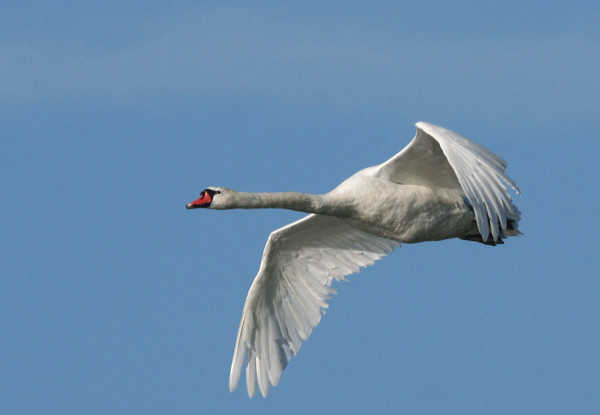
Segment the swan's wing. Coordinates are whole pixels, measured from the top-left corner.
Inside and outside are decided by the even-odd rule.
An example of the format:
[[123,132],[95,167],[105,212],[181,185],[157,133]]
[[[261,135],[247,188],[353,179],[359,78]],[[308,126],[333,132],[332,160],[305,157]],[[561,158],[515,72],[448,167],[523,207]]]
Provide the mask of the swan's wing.
[[264,397],[272,384],[276,386],[291,356],[297,354],[303,341],[307,339],[320,320],[322,310],[328,307],[327,301],[335,291],[331,288],[332,282],[372,264],[398,246],[398,242],[373,235],[355,228],[338,218],[313,214],[272,232],[265,247],[259,271],[249,291],[244,307],[235,347],[230,375],[230,391],[234,390],[238,385],[246,353],[246,379],[248,394],[252,397],[255,393],[258,385]]
[[501,235],[501,230],[507,230],[507,218],[518,221],[520,213],[513,204],[505,184],[510,185],[519,195],[520,192],[516,184],[505,174],[506,162],[485,148],[450,130],[424,122],[418,122],[416,136],[402,151],[381,165],[378,170],[379,174],[397,183],[416,184],[436,188],[456,188],[461,189],[474,211],[478,229],[484,241],[488,240],[490,233],[495,242]]

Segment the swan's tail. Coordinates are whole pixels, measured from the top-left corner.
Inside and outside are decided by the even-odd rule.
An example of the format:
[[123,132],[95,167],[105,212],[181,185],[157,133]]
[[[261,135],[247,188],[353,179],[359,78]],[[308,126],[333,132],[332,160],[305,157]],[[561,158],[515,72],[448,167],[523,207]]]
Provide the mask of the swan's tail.
[[503,238],[514,236],[518,236],[522,234],[518,229],[518,225],[520,218],[520,212],[516,206],[512,205],[512,209],[506,212],[507,217],[506,230],[500,224],[501,233],[500,237],[494,241],[491,234],[487,240],[483,240],[483,238],[479,232],[475,220],[473,223],[472,231],[461,237],[460,239],[482,243],[486,245],[493,246],[504,244]]

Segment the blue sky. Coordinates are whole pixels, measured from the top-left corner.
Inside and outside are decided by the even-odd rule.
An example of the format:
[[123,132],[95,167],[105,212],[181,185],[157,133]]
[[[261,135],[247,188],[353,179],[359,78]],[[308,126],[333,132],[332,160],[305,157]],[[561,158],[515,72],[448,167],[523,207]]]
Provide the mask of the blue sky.
[[[558,3],[536,2],[277,2],[14,2],[4,6],[0,22],[0,126],[2,179],[0,308],[2,333],[0,364],[4,380],[1,413],[122,414],[205,413],[596,414],[600,409],[600,299],[598,206],[600,81],[600,7],[597,2]],[[327,313],[267,399],[247,397],[244,383],[232,394],[227,387],[230,361],[242,307],[269,232],[302,215],[283,211],[186,211],[184,205],[210,184],[250,191],[327,191],[359,169],[382,162],[409,143],[419,119],[448,127],[491,149],[508,161],[508,172],[524,193],[515,200],[522,212],[522,236],[495,248],[456,240],[405,246],[340,285]]]

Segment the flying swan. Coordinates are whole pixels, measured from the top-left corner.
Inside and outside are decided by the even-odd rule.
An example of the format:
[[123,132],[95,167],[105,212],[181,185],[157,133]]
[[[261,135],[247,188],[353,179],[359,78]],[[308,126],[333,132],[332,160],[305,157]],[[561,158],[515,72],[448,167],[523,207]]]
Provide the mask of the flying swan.
[[246,383],[249,396],[253,397],[258,387],[264,397],[272,386],[278,385],[283,370],[320,321],[322,310],[328,307],[327,301],[334,292],[331,283],[374,263],[402,243],[413,243],[454,238],[494,245],[503,243],[501,238],[519,235],[517,227],[521,214],[512,201],[505,183],[520,195],[518,187],[505,173],[506,162],[483,147],[447,129],[424,122],[418,122],[416,135],[406,148],[382,164],[358,171],[327,194],[316,195],[293,192],[269,193],[243,193],[220,187],[210,187],[202,191],[198,199],[188,204],[186,208],[236,209],[279,208],[310,213],[306,217],[272,232],[267,241],[258,273],[251,286],[244,305],[230,372],[229,388],[232,392],[238,385],[246,354]]

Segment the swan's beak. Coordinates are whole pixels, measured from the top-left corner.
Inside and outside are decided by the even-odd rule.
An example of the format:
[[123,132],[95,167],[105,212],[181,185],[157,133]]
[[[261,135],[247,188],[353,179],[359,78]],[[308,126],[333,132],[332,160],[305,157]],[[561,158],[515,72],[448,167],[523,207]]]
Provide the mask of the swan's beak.
[[208,192],[202,192],[199,198],[196,200],[187,204],[186,207],[187,209],[204,208],[208,207],[211,203],[212,202],[212,198]]
[[201,201],[202,198],[200,198],[196,200],[187,204],[186,207],[188,209],[193,209],[203,207]]

